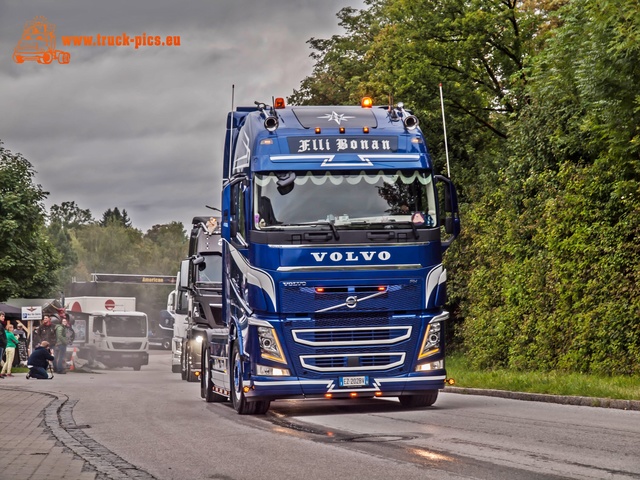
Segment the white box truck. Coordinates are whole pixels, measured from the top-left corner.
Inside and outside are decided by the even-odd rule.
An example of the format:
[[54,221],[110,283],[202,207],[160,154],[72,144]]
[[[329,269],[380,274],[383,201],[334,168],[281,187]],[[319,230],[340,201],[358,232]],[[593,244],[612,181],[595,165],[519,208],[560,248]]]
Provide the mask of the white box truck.
[[110,368],[117,367],[131,367],[137,371],[149,363],[148,324],[148,317],[144,312],[100,310],[89,312],[66,311],[74,323],[74,328],[85,333],[78,338],[77,334],[73,345],[78,345],[77,357],[82,361],[86,361],[89,367],[94,367],[100,364]]

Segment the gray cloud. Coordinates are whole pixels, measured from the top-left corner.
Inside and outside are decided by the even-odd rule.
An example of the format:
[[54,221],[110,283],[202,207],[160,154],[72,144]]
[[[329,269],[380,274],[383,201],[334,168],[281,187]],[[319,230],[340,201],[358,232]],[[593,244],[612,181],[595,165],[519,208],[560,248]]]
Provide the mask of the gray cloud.
[[[126,209],[136,227],[145,231],[155,224],[181,220],[186,226],[193,216],[206,213],[205,204],[219,204],[224,124],[231,102],[231,85],[236,84],[236,104],[252,104],[254,100],[269,101],[272,96],[287,96],[312,69],[307,40],[312,37],[326,37],[339,32],[335,15],[343,6],[362,7],[362,1],[334,0],[320,2],[288,0],[258,2],[245,0],[221,1],[118,0],[106,2],[79,0],[43,1],[0,1],[0,138],[8,149],[25,154],[38,172],[36,180],[50,193],[46,206],[72,200],[82,208],[90,208],[95,218],[114,206]],[[15,64],[11,58],[25,22],[41,14],[57,25],[58,49],[70,51],[72,61],[67,65]],[[181,47],[62,47],[61,35],[117,35],[123,32],[129,34],[180,35]]]

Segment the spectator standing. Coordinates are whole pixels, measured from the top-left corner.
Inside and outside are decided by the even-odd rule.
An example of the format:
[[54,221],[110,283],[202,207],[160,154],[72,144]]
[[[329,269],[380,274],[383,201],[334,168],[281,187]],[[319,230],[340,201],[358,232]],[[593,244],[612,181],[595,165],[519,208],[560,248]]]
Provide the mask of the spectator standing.
[[45,379],[49,379],[46,369],[49,361],[54,361],[54,358],[51,354],[49,348],[49,343],[46,341],[42,341],[38,347],[34,349],[28,360],[28,364],[30,368],[27,378]]
[[39,327],[34,330],[34,343],[37,345],[43,341],[47,341],[51,347],[55,347],[56,341],[56,335],[55,328],[51,322],[51,317],[48,315],[44,315],[42,322]]
[[[0,363],[2,363],[2,360],[7,343],[5,331],[5,313],[0,310]],[[0,378],[5,378],[0,375]]]
[[14,334],[19,340],[26,339],[27,335],[25,330],[24,330],[23,326],[19,321],[18,324],[15,328],[14,330]]
[[60,324],[56,325],[55,329],[56,339],[56,343],[54,347],[54,356],[56,360],[54,362],[54,372],[61,374],[66,374],[65,364],[66,362],[66,353],[67,345],[72,342],[73,337],[72,331],[66,318],[63,318]]
[[17,338],[13,332],[14,328],[12,324],[9,323],[6,328],[5,332],[6,340],[6,360],[0,374],[3,378],[4,376],[13,377],[11,372],[13,364],[15,354],[17,347],[18,349],[19,342]]
[[28,352],[27,343],[28,337],[26,332],[22,323],[18,321],[18,325],[14,328],[14,334],[18,339],[20,344],[19,345],[16,354],[17,359],[14,362],[15,365],[16,361],[18,365],[25,365],[28,357]]

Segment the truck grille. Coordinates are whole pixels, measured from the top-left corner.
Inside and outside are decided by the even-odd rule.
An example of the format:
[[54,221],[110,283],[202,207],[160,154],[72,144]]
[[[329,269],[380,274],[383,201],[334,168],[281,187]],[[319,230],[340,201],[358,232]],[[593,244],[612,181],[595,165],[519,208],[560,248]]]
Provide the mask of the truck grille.
[[138,350],[141,348],[142,344],[141,342],[112,342],[113,348],[115,349]]
[[[357,290],[351,293],[345,286],[344,291],[330,291],[320,294],[311,287],[297,287],[287,286],[282,288],[282,313],[304,313],[319,312],[325,309],[329,308],[336,312],[371,312],[388,311],[400,309],[405,310],[419,310],[422,306],[423,300],[420,286],[416,284],[406,284],[404,285],[390,285],[384,294],[376,295],[374,290],[367,292]],[[345,305],[346,298],[354,296],[359,300],[356,307],[352,309]],[[366,287],[356,287],[361,289]]]
[[372,373],[383,372],[392,376],[407,372],[406,360],[412,358],[419,342],[420,320],[419,316],[413,315],[392,316],[382,312],[350,312],[347,316],[336,312],[328,312],[315,315],[311,318],[296,318],[290,320],[290,329],[285,329],[285,340],[296,371],[308,378],[320,378],[333,377],[337,374],[361,371]]
[[358,354],[336,355],[309,355],[301,356],[300,360],[303,367],[309,370],[321,372],[336,372],[345,370],[354,371],[387,370],[404,364],[405,354],[401,352],[388,354]]
[[359,345],[382,345],[393,344],[405,340],[411,336],[412,326],[398,326],[396,327],[370,327],[327,329],[315,329],[295,330],[291,331],[295,342],[306,345],[316,346],[348,345],[350,346]]

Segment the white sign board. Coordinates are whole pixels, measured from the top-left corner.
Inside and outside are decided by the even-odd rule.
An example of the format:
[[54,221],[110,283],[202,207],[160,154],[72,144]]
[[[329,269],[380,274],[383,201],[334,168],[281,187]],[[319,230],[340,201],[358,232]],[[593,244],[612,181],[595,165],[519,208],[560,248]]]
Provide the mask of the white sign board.
[[41,305],[36,307],[22,307],[22,321],[38,320],[42,320],[42,309]]

